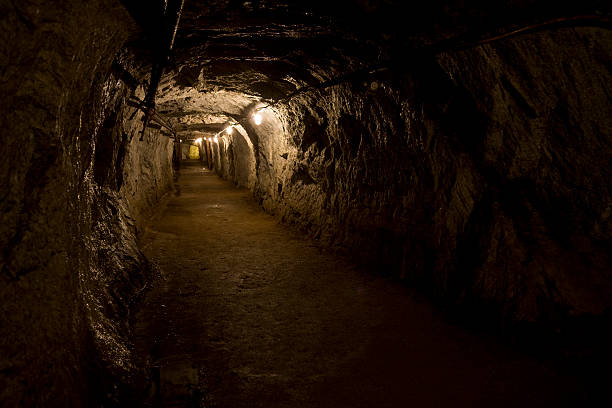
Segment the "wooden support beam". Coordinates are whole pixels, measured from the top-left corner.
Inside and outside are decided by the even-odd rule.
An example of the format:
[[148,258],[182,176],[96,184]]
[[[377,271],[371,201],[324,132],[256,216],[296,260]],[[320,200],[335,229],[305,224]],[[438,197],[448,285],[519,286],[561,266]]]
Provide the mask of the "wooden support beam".
[[223,130],[227,127],[227,122],[223,122],[221,123],[203,123],[187,124],[177,125],[174,129],[178,132],[191,132],[196,131],[212,133],[216,133]]

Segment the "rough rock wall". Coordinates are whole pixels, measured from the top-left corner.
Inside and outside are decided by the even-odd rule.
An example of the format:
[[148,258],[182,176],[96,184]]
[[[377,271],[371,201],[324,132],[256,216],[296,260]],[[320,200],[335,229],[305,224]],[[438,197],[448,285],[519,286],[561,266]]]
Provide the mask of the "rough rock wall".
[[317,93],[303,94],[275,110],[267,109],[262,126],[243,123],[254,143],[257,161],[255,193],[265,208],[311,232],[317,238],[349,248],[359,258],[382,271],[419,285],[450,304],[458,303],[513,320],[561,325],[568,317],[609,312],[612,301],[610,199],[612,117],[610,59],[612,53],[610,31],[596,28],[564,28],[505,40],[460,52],[417,58],[394,73],[362,84],[345,84]]
[[[91,406],[96,394],[91,385],[105,386],[98,370],[109,370],[118,375],[128,369],[129,357],[125,339],[130,302],[145,283],[148,271],[146,263],[135,244],[133,206],[152,186],[125,187],[131,183],[125,164],[138,166],[143,175],[148,171],[143,155],[152,154],[145,146],[124,141],[120,117],[127,88],[111,73],[112,62],[128,35],[127,27],[133,24],[118,1],[66,1],[49,6],[40,1],[1,2],[1,110],[0,220],[0,406]],[[167,154],[163,143],[151,141],[156,154]],[[159,180],[156,188],[166,188],[170,180]],[[159,177],[168,178],[169,170]]]
[[215,165],[215,169],[221,177],[231,180],[238,186],[253,189],[257,181],[255,168],[256,162],[253,142],[243,127],[239,125],[235,127],[231,135],[224,134],[217,143],[211,143],[213,155]]
[[[118,149],[119,159],[123,159],[121,163],[122,173],[119,188],[120,195],[126,200],[129,215],[134,219],[137,233],[143,231],[144,225],[153,212],[155,206],[161,199],[173,187],[173,170],[172,166],[173,144],[173,139],[157,130],[152,128],[148,128],[143,141],[139,141],[139,133],[142,129],[142,112],[133,107],[121,109],[123,114],[117,124],[121,137],[121,143]],[[144,99],[144,89],[140,86],[134,94],[141,99]]]
[[180,146],[181,156],[181,160],[188,160],[189,158],[189,152],[190,146],[189,144],[181,143]]
[[[477,111],[486,114],[479,137],[459,141],[474,153],[472,159],[483,187],[481,193],[475,195],[467,223],[461,234],[463,257],[457,266],[469,273],[459,278],[470,283],[473,294],[497,304],[504,302],[519,318],[528,319],[542,316],[549,320],[559,319],[565,315],[598,314],[611,311],[612,295],[612,220],[611,150],[612,146],[612,75],[609,69],[612,58],[612,37],[608,29],[567,29],[553,30],[545,35],[533,35],[440,58],[441,65],[455,83],[465,88],[474,102]],[[477,234],[479,239],[478,247],[471,242]]]

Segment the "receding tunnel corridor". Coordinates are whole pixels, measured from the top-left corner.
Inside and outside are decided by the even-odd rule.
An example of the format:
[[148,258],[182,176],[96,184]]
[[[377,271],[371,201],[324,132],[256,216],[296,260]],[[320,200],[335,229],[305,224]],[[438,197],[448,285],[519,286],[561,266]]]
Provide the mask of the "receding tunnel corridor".
[[612,328],[612,73],[612,12],[608,1],[590,0],[567,6],[548,0],[477,1],[439,0],[418,3],[390,0],[217,0],[64,0],[53,2],[0,0],[0,250],[0,407],[307,407],[586,406],[609,405]]
[[581,402],[585,391],[575,375],[559,375],[541,362],[447,323],[424,299],[388,280],[357,269],[349,260],[331,253],[325,247],[283,227],[259,209],[247,190],[238,189],[207,171],[196,161],[180,171],[177,196],[171,199],[143,237],[142,247],[146,256],[160,266],[161,282],[147,294],[135,321],[135,354],[152,359],[153,383],[148,393],[136,394],[138,400],[162,406],[188,405],[195,400],[206,407],[394,407],[415,405],[421,407],[461,406],[470,407],[562,406]]

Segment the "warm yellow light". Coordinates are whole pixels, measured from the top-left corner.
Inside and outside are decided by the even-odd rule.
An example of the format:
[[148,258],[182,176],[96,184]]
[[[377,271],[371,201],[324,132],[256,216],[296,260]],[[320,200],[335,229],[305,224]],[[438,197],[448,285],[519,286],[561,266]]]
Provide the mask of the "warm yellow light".
[[195,141],[196,144],[201,144],[202,142],[202,138],[197,138]]
[[226,133],[229,135],[231,135],[233,131],[233,126],[228,126],[230,127],[226,128]]
[[256,125],[260,125],[262,123],[262,119],[263,119],[261,114],[260,113],[256,113],[253,115],[253,119]]
[[218,143],[218,138],[216,135],[214,138],[214,142],[217,143]]
[[189,158],[193,160],[195,159],[199,159],[200,158],[199,153],[199,149],[197,146],[193,145],[191,145],[189,151]]

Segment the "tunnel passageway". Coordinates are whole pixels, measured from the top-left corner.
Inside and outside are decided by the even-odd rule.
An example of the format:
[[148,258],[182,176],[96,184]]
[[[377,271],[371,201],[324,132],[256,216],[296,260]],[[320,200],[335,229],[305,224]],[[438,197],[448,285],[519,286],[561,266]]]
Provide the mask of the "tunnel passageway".
[[154,371],[151,394],[156,405],[169,406],[200,398],[206,407],[336,407],[565,406],[582,397],[577,379],[561,376],[541,363],[444,322],[431,305],[397,283],[359,270],[344,258],[280,224],[258,207],[248,190],[235,187],[193,161],[181,169],[176,192],[159,215],[148,227],[140,245],[149,259],[159,266],[162,278],[156,281],[135,318],[135,341],[137,354],[151,360]]
[[464,1],[346,0],[114,0],[0,1],[0,284],[0,407],[203,407],[589,407],[609,396],[612,327],[612,1],[586,0],[565,5],[549,0]]

